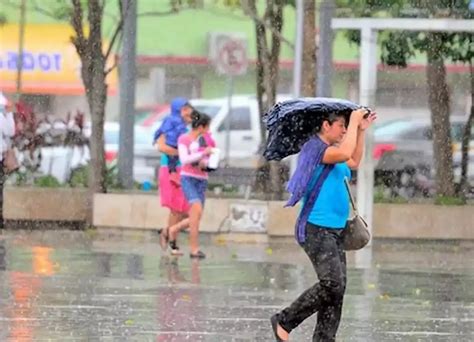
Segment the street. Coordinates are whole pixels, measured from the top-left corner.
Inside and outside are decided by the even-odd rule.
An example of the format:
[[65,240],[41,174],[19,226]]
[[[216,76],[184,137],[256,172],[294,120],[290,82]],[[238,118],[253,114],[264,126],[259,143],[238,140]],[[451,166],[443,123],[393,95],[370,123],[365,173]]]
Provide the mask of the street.
[[[180,237],[186,255],[178,259],[162,254],[156,233],[134,231],[127,235],[116,235],[94,231],[11,231],[0,234],[0,341],[267,341],[274,341],[269,322],[270,314],[288,304],[315,281],[315,275],[308,260],[292,239],[280,239],[258,244],[230,243],[210,235],[202,235],[202,245],[209,258],[202,261],[191,261],[187,255],[186,234]],[[474,341],[474,242],[426,242],[375,241],[371,257],[365,267],[360,266],[353,254],[349,254],[348,287],[338,341]],[[291,334],[291,341],[310,341],[315,320],[312,316]]]

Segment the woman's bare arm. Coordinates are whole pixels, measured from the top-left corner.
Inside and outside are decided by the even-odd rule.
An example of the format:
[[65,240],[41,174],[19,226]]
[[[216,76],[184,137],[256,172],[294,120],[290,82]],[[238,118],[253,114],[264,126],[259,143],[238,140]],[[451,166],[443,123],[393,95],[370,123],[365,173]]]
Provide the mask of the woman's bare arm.
[[164,134],[162,134],[155,143],[155,147],[162,153],[164,153],[170,156],[178,156],[178,150],[166,144],[166,138]]
[[348,165],[350,169],[355,170],[358,168],[362,159],[364,149],[365,139],[365,131],[359,129],[357,135],[357,140],[356,147],[352,156],[347,162],[347,166]]
[[354,153],[357,141],[357,137],[358,127],[361,120],[366,111],[365,109],[359,109],[361,110],[354,111],[351,115],[348,128],[346,134],[345,138],[339,146],[330,146],[327,148],[323,157],[323,163],[328,164],[334,164],[342,162],[347,162],[351,158]]

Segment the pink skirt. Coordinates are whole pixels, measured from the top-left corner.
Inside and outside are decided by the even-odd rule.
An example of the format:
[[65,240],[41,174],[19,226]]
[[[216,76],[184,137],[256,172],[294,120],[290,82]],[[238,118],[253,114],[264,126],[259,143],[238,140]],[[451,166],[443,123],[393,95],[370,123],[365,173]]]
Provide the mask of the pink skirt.
[[[163,207],[169,208],[170,210],[181,213],[187,213],[190,207],[185,197],[181,187],[178,187],[171,182],[169,175],[169,171],[167,166],[162,166],[159,170],[159,193],[161,205]],[[180,170],[178,167],[178,172]]]

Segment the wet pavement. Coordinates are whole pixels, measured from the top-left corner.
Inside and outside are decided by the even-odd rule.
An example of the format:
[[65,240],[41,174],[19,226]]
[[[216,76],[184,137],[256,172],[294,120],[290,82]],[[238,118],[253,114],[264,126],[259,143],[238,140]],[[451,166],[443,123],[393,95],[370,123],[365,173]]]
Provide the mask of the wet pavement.
[[[205,261],[192,261],[186,256],[176,259],[162,254],[158,246],[157,236],[149,232],[118,236],[90,231],[85,232],[52,230],[43,232],[7,231],[0,237],[0,341],[273,341],[269,323],[270,315],[290,302],[316,280],[311,265],[292,239],[281,239],[259,244],[228,243],[210,236],[203,236],[203,248],[209,256]],[[376,241],[371,252],[349,255],[348,287],[338,341],[474,341],[474,242],[404,242]],[[292,341],[310,341],[315,321],[313,316],[291,333]]]

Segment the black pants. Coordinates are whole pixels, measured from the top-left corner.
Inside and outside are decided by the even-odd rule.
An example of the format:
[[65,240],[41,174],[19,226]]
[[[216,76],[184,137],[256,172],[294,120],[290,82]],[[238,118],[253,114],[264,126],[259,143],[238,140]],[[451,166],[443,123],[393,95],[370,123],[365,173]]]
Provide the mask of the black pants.
[[343,229],[334,229],[319,227],[309,224],[306,226],[306,241],[302,246],[311,261],[320,281],[301,294],[291,305],[278,314],[278,319],[281,326],[288,332],[290,332],[306,319],[317,312],[317,322],[313,336],[313,341],[335,341],[335,339],[341,317],[344,296],[346,285],[346,256],[343,248],[341,234]]
[[3,165],[3,161],[0,161],[0,229],[3,229],[4,227],[3,208],[3,194],[5,179],[5,177]]

